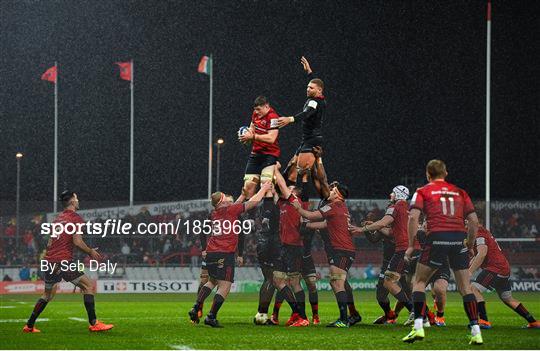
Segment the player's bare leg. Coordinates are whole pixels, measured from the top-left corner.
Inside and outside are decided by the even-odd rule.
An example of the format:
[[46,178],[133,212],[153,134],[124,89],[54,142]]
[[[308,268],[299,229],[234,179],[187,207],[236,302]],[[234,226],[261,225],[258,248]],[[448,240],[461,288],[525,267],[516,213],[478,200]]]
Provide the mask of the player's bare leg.
[[[510,291],[497,291],[498,295],[502,302],[527,321],[528,323],[527,328],[540,328],[540,323],[530,313],[523,305],[520,301],[516,299],[512,296],[512,292]],[[472,283],[472,288],[477,300],[481,328],[486,329],[491,328],[491,324],[488,319],[487,312],[485,306],[485,301],[482,293],[486,288],[476,283]]]
[[36,321],[39,316],[43,311],[47,305],[54,297],[56,293],[58,283],[51,286],[46,286],[43,294],[38,300],[35,305],[30,317],[27,322],[23,329],[23,332],[28,333],[38,333],[41,331],[34,327]]
[[345,283],[347,276],[347,271],[344,270],[333,265],[330,265],[330,283],[332,288],[335,295],[338,306],[339,312],[339,319],[332,323],[326,326],[329,327],[348,327],[347,308],[347,294],[345,290]]
[[409,312],[411,312],[413,307],[411,302],[405,291],[402,287],[399,282],[401,278],[401,274],[396,272],[386,271],[384,281],[384,286],[397,300],[402,306],[406,307]]
[[433,284],[432,289],[432,293],[434,297],[435,303],[435,308],[436,312],[435,323],[438,326],[445,326],[444,311],[446,303],[446,294],[448,287],[448,281],[444,279],[437,279]]

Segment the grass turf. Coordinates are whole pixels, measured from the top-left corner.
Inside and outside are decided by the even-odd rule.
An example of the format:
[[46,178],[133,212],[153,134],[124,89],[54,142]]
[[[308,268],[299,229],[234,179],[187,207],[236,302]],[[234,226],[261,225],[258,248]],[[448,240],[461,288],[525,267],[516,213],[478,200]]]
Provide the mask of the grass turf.
[[[202,324],[193,326],[189,321],[187,314],[195,298],[195,294],[101,294],[96,297],[96,311],[99,319],[116,325],[114,329],[101,333],[90,333],[87,328],[86,314],[80,294],[59,295],[47,307],[40,317],[49,321],[38,321],[36,325],[43,332],[38,334],[23,334],[21,330],[37,299],[38,295],[10,295],[0,296],[0,349],[241,349],[469,349],[467,323],[460,296],[450,292],[445,316],[448,327],[426,329],[426,340],[405,345],[400,339],[408,333],[409,328],[401,325],[406,318],[404,311],[399,319],[399,325],[371,325],[372,321],[382,313],[375,300],[375,292],[354,293],[358,308],[363,317],[362,323],[348,329],[332,329],[323,327],[337,317],[337,308],[333,295],[327,292],[320,293],[320,308],[321,325],[304,328],[287,328],[283,326],[254,326],[252,320],[257,308],[257,294],[231,294],[221,309],[218,318],[225,328],[213,329]],[[495,294],[488,294],[486,298],[488,313],[494,329],[483,331],[484,345],[474,348],[487,349],[540,349],[540,330],[521,329],[527,323],[502,303]],[[522,301],[532,314],[540,317],[540,293],[514,293],[515,297]],[[282,325],[290,312],[289,307],[284,304],[281,311]],[[212,296],[205,305],[205,312],[210,307]],[[309,317],[311,311],[308,303],[307,309]]]

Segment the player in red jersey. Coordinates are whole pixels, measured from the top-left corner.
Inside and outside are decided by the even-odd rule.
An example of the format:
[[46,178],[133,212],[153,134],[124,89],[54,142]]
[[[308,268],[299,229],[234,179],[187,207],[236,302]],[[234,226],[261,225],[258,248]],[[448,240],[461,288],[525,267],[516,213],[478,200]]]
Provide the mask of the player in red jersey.
[[[274,271],[274,285],[278,290],[280,295],[287,300],[290,305],[293,312],[289,320],[286,325],[294,327],[300,327],[309,326],[309,321],[307,318],[305,308],[305,293],[300,283],[300,278],[303,266],[303,239],[300,231],[301,225],[301,217],[289,200],[300,200],[302,208],[307,209],[309,204],[308,199],[303,194],[303,189],[293,186],[288,187],[285,180],[279,171],[279,162],[275,173],[276,183],[280,191],[280,198],[278,201],[278,206],[280,211],[279,232],[281,246],[279,263]],[[277,312],[275,307],[273,312]]]
[[[419,218],[423,211],[427,222],[427,239],[416,267],[416,272],[413,283],[413,299],[415,319],[413,330],[401,340],[405,342],[412,342],[424,339],[423,318],[425,307],[425,288],[431,276],[441,267],[447,259],[454,274],[459,291],[462,295],[465,311],[470,321],[471,333],[470,344],[482,344],[483,342],[478,320],[477,302],[471,288],[470,279],[468,250],[472,248],[478,227],[478,219],[473,204],[467,193],[456,186],[445,181],[447,174],[445,162],[438,160],[430,160],[426,167],[426,173],[428,184],[418,189],[411,200],[408,228],[409,246],[406,252],[406,256],[409,261],[414,250],[414,241],[418,230]],[[467,230],[463,224],[466,218],[470,222]]]
[[[267,98],[263,96],[260,96],[255,99],[249,130],[243,135],[238,138],[243,143],[252,142],[252,150],[245,170],[244,183],[244,193],[249,200],[255,193],[258,183],[262,183],[273,180],[274,171],[276,163],[280,155],[280,149],[278,140],[279,132],[277,123],[279,117],[275,110],[271,107]],[[267,197],[271,198],[271,192],[268,192]]]
[[313,229],[327,229],[329,234],[329,247],[326,248],[328,259],[330,266],[330,280],[337,302],[340,314],[339,319],[326,327],[349,327],[349,323],[347,313],[348,304],[350,302],[345,289],[347,274],[355,258],[355,249],[349,229],[350,223],[350,215],[345,200],[349,195],[349,190],[345,185],[337,183],[333,186],[327,201],[326,205],[315,211],[308,211],[302,208],[298,201],[292,202],[300,215],[313,223],[308,223],[308,228]]
[[[93,332],[98,332],[108,330],[115,326],[111,324],[104,324],[96,318],[94,297],[95,293],[94,285],[91,279],[82,272],[72,268],[70,264],[73,259],[74,246],[87,254],[94,260],[100,260],[102,257],[96,250],[87,246],[82,239],[82,233],[69,234],[65,231],[55,238],[51,237],[48,242],[46,253],[43,259],[50,268],[40,272],[43,276],[45,287],[43,295],[37,302],[31,315],[23,329],[24,333],[34,333],[41,332],[34,326],[38,317],[55,295],[58,283],[64,280],[72,283],[79,288],[83,294],[84,303],[90,325],[89,330]],[[84,223],[83,219],[75,212],[79,209],[79,200],[76,193],[66,190],[60,196],[60,200],[65,210],[55,218],[54,223],[73,224]]]
[[[209,280],[199,291],[196,302],[188,314],[192,322],[199,323],[198,313],[200,306],[217,285],[218,289],[214,297],[213,304],[203,323],[212,327],[222,327],[217,320],[217,314],[229,292],[234,279],[235,255],[238,248],[237,264],[241,266],[243,262],[243,239],[242,226],[238,224],[241,214],[255,208],[272,186],[271,182],[266,182],[261,185],[259,192],[246,203],[234,203],[232,197],[220,192],[213,193],[211,199],[214,209],[211,214],[212,226],[212,234],[208,240],[206,248],[206,263],[209,276]],[[234,228],[240,228],[240,232],[236,232]]]
[[521,303],[512,296],[512,292],[511,283],[509,279],[511,272],[510,266],[506,258],[497,242],[491,233],[484,227],[480,225],[474,245],[474,251],[475,255],[470,264],[470,271],[472,275],[480,268],[482,269],[472,284],[474,294],[478,302],[478,308],[480,320],[480,326],[485,329],[491,328],[491,324],[488,320],[484,299],[482,293],[488,289],[494,289],[503,302],[528,322],[527,328],[540,328],[540,322],[535,319]]
[[[407,263],[404,258],[408,245],[408,234],[407,230],[409,210],[407,200],[409,196],[409,191],[407,187],[400,185],[394,187],[390,196],[391,205],[386,210],[386,212],[382,219],[370,224],[366,224],[362,227],[351,226],[351,233],[356,234],[367,233],[375,231],[379,231],[387,227],[391,227],[391,231],[382,231],[383,234],[387,233],[392,236],[395,246],[395,251],[385,271],[384,287],[410,312],[413,306],[403,287],[399,283],[401,277],[407,271]],[[388,310],[384,312],[388,320],[395,319],[388,305]]]

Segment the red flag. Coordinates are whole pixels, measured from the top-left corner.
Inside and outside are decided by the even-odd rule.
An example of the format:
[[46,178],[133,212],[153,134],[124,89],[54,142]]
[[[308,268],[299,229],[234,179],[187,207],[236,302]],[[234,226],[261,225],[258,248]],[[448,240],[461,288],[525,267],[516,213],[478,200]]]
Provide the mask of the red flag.
[[124,80],[131,81],[132,79],[132,63],[131,61],[129,62],[119,62],[115,63],[120,67],[120,78]]
[[41,79],[44,80],[55,83],[56,85],[57,79],[57,66],[53,66],[48,69],[42,74]]

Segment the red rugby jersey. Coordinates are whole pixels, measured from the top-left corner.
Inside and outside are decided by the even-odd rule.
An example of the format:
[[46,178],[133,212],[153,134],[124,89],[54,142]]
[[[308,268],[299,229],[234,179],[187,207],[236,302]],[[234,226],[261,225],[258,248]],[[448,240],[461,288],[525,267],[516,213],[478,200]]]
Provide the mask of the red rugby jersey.
[[394,220],[392,224],[392,234],[396,246],[395,251],[405,251],[408,247],[408,206],[407,201],[403,200],[399,200],[387,207],[385,215],[391,215]]
[[477,245],[487,245],[487,253],[481,266],[481,268],[504,276],[510,276],[510,266],[500,247],[491,233],[487,229],[480,225],[475,242],[474,249],[475,254],[477,254]]
[[[60,262],[64,260],[72,261],[73,257],[73,251],[74,247],[73,242],[73,235],[81,235],[79,234],[67,234],[65,231],[55,238],[51,237],[48,245],[44,259],[50,262]],[[54,223],[60,223],[65,226],[69,223],[73,224],[84,223],[82,217],[72,210],[65,210],[57,216],[53,222]],[[73,229],[70,225],[67,229],[71,232]]]
[[418,188],[412,198],[410,208],[415,208],[421,210],[425,214],[427,221],[427,231],[428,235],[434,232],[466,232],[464,224],[464,220],[470,213],[475,212],[474,206],[469,196],[465,191],[454,185],[442,180],[437,180],[427,184],[424,187]]
[[[279,231],[281,243],[284,244],[298,246],[303,246],[303,240],[300,233],[300,222],[301,216],[291,203],[287,200],[279,199],[278,204],[280,211],[280,218]],[[297,200],[301,202],[303,208],[307,210],[310,203]]]
[[348,209],[344,201],[337,201],[336,202],[332,202],[320,208],[319,210],[326,221],[329,234],[330,243],[333,249],[351,251],[355,251],[355,247],[352,240],[352,237],[349,231],[350,217]]
[[[268,134],[269,130],[278,129],[277,125],[279,116],[273,108],[270,108],[269,112],[265,116],[259,117],[253,111],[252,118],[252,123],[255,128],[255,133],[259,135]],[[280,157],[280,149],[278,140],[279,138],[278,136],[272,144],[266,143],[259,141],[254,141],[252,148],[252,153],[259,154],[265,154],[272,155],[276,157]]]
[[211,216],[213,231],[207,242],[206,251],[211,252],[232,253],[236,252],[238,243],[238,233],[235,234],[233,229],[236,221],[236,225],[238,229],[239,217],[244,211],[244,203],[238,203],[216,209],[212,211]]

